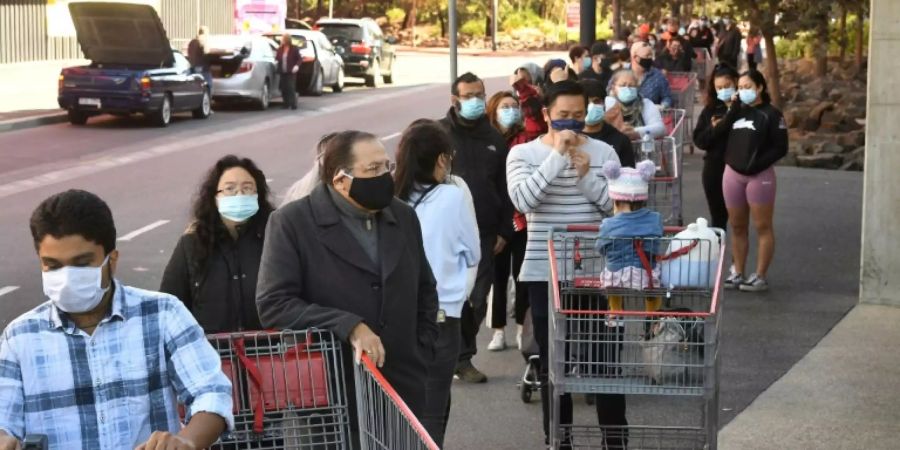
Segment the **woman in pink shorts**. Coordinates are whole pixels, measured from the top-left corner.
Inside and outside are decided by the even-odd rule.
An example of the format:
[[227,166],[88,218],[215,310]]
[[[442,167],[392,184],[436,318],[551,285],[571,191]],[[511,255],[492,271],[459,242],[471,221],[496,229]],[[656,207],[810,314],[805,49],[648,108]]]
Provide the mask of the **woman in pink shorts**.
[[[757,71],[748,71],[741,76],[738,83],[738,92],[724,119],[730,128],[725,156],[726,167],[723,179],[723,192],[732,228],[731,240],[734,265],[732,272],[726,281],[726,287],[752,292],[768,290],[766,275],[774,254],[775,240],[773,228],[773,218],[777,184],[774,166],[776,162],[786,155],[788,147],[787,127],[782,113],[771,105],[765,77]],[[749,248],[749,224],[751,217],[758,236],[758,251],[756,272],[748,277],[744,277]]]

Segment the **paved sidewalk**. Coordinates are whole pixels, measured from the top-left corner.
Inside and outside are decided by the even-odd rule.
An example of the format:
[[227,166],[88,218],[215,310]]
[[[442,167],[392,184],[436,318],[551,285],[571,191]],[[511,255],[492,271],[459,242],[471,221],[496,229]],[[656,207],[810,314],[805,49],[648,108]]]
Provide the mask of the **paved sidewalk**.
[[719,448],[724,450],[739,449],[896,449],[900,428],[900,354],[896,347],[900,339],[900,308],[874,305],[858,305],[810,352],[720,432]]

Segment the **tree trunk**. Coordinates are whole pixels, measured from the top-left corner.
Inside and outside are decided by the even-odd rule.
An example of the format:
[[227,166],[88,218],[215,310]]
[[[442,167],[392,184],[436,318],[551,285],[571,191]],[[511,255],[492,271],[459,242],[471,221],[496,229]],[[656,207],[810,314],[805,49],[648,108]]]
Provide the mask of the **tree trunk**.
[[442,37],[449,37],[447,28],[447,20],[445,15],[444,10],[439,8],[438,12],[438,16],[440,24],[441,34]]
[[863,52],[864,16],[865,18],[864,10],[864,6],[861,4],[857,12],[856,33],[855,63],[857,69],[861,70],[863,63]]
[[840,4],[841,12],[841,18],[839,28],[839,63],[842,65],[845,59],[848,42],[847,27],[848,9],[846,4],[842,3]]
[[412,0],[410,7],[407,11],[406,16],[403,23],[403,29],[412,29],[416,26],[417,12],[417,0]]
[[317,0],[316,13],[317,18],[320,18],[324,16],[324,0]]
[[821,15],[817,19],[817,32],[818,38],[815,44],[816,76],[823,77],[827,75],[829,38],[829,18],[827,13],[823,11]]
[[[774,36],[768,31],[764,31],[763,34],[766,46],[766,55],[765,68],[768,90],[772,99],[772,103],[778,108],[782,108],[782,102],[779,70]],[[771,30],[773,27],[766,27],[762,30]]]
[[613,20],[613,24],[614,38],[619,40],[622,32],[622,15],[621,0],[612,0]]

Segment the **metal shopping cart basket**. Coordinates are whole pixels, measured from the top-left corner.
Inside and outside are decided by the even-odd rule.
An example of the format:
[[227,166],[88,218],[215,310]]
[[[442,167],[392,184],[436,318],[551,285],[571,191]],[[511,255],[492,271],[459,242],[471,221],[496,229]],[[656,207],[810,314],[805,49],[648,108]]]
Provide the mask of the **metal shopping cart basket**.
[[423,426],[410,410],[402,399],[390,385],[367,355],[363,355],[359,364],[355,365],[356,398],[359,421],[361,450],[418,450],[440,450]]
[[697,73],[693,72],[669,72],[667,76],[674,101],[673,108],[678,109],[683,109],[685,113],[683,134],[685,138],[680,144],[689,146],[691,154],[693,151],[693,146],[690,134],[693,128],[694,108],[696,101]]
[[662,110],[661,114],[663,122],[666,128],[666,136],[674,138],[676,142],[676,147],[680,153],[679,157],[683,152],[684,145],[692,141],[691,132],[687,123],[687,115],[685,110],[681,109],[670,109]]
[[220,356],[223,371],[232,383],[233,407],[235,418],[235,430],[221,437],[211,449],[257,449],[264,450],[312,448],[319,449],[351,449],[349,415],[341,347],[337,339],[328,331],[311,329],[303,331],[258,331],[209,335],[208,339]]
[[[718,338],[722,289],[721,282],[724,253],[724,231],[717,230],[718,239],[624,238],[598,239],[599,226],[571,226],[551,231],[548,242],[551,265],[550,310],[549,387],[551,391],[551,443],[571,442],[574,448],[601,448],[611,435],[620,435],[628,440],[627,448],[700,449],[715,448],[718,425]],[[617,428],[560,423],[558,395],[562,393],[648,395],[658,403],[688,398],[700,401],[699,420],[689,424],[647,424]],[[667,228],[669,235],[679,229]]]
[[664,225],[681,226],[683,222],[682,197],[683,167],[682,157],[674,137],[666,137],[652,141],[652,148],[645,148],[645,143],[641,141],[632,142],[635,155],[635,161],[651,160],[657,168],[656,174],[649,184],[649,193],[648,208],[658,212],[663,216]]
[[699,87],[703,87],[706,80],[708,80],[713,68],[713,62],[709,50],[705,48],[694,48],[696,56],[693,62],[693,71],[697,73],[699,83]]

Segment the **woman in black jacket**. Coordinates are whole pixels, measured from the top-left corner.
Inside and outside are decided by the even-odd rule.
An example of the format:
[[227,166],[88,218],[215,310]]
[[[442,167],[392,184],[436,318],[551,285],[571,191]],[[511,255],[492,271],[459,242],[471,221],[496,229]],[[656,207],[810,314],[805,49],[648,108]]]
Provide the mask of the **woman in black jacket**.
[[[725,156],[726,167],[723,179],[723,191],[732,227],[732,249],[735,267],[725,286],[751,292],[765,291],[769,288],[765,277],[774,254],[775,240],[772,226],[776,191],[776,180],[774,166],[776,162],[786,155],[788,147],[788,135],[786,123],[781,112],[771,105],[765,78],[758,71],[748,71],[741,76],[738,83],[738,94],[734,98],[724,120],[729,132]],[[756,273],[747,278],[743,276],[749,249],[748,224],[751,216],[758,235],[758,252]]]
[[702,175],[702,182],[710,213],[712,226],[723,229],[727,228],[728,216],[722,186],[723,177],[725,170],[725,154],[730,130],[722,120],[731,106],[733,98],[737,91],[738,75],[734,69],[726,65],[718,65],[713,72],[713,84],[709,82],[705,102],[705,106],[701,113],[693,134],[694,145],[705,151]]
[[184,303],[207,333],[230,332],[244,330],[258,330],[262,328],[255,303],[255,293],[263,246],[264,231],[270,214],[274,209],[268,198],[269,192],[264,173],[249,159],[229,155],[222,158],[210,169],[201,185],[193,206],[193,222],[179,240],[163,275],[160,291],[175,295]]

